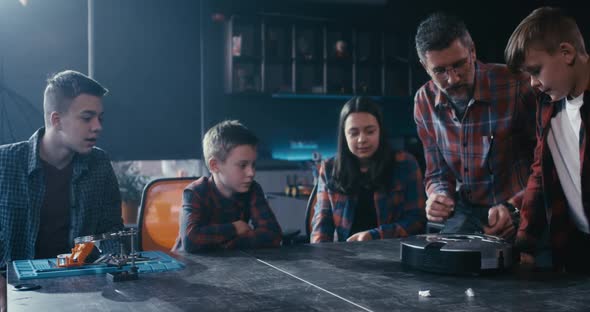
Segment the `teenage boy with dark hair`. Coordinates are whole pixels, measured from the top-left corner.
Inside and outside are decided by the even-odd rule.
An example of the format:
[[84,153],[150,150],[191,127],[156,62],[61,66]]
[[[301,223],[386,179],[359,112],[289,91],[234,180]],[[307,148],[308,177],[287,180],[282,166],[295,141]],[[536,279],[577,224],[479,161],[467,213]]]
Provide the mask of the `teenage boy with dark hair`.
[[[102,98],[108,91],[96,81],[79,72],[68,70],[55,74],[48,80],[44,95],[44,113],[45,127],[36,131],[28,141],[0,146],[0,242],[0,267],[4,266],[7,261],[38,258],[52,258],[60,254],[70,252],[76,237],[122,230],[122,224],[118,183],[107,153],[94,146],[102,130],[103,107]],[[101,247],[114,251],[114,245],[106,243]],[[0,282],[5,287],[4,280],[0,277]]]

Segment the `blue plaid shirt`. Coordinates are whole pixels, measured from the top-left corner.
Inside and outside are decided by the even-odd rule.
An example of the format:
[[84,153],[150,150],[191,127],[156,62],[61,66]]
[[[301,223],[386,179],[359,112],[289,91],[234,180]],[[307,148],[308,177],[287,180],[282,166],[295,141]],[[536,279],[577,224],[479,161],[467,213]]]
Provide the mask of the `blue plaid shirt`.
[[[31,259],[35,257],[35,246],[40,223],[40,213],[45,193],[44,173],[39,154],[39,142],[45,131],[42,127],[27,141],[0,146],[0,254],[1,258],[0,267],[7,261],[22,259]],[[88,155],[77,154],[73,157],[70,202],[70,233],[69,238],[73,248],[73,241],[76,237],[120,230],[123,226],[121,217],[120,198],[118,183],[107,154],[102,149],[94,148]],[[102,246],[110,251],[116,244],[109,243]]]

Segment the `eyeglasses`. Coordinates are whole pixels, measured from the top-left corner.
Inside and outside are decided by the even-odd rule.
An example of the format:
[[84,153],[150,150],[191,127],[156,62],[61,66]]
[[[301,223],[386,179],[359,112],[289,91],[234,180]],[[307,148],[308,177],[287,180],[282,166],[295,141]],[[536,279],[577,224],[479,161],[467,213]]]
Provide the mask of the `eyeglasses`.
[[471,52],[467,57],[460,60],[449,66],[445,67],[436,67],[431,70],[432,75],[438,80],[449,80],[450,71],[452,71],[456,74],[462,74],[466,72],[469,67],[471,63]]

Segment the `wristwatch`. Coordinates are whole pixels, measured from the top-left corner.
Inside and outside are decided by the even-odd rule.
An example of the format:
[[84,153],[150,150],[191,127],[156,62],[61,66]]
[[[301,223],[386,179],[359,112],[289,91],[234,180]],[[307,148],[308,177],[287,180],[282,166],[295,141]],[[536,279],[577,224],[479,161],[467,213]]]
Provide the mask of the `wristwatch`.
[[507,201],[503,202],[502,205],[506,207],[512,216],[519,216],[520,212],[520,210],[511,203]]
[[510,214],[512,222],[514,227],[518,230],[520,222],[520,210],[511,203],[507,201],[506,201],[501,204],[507,208]]

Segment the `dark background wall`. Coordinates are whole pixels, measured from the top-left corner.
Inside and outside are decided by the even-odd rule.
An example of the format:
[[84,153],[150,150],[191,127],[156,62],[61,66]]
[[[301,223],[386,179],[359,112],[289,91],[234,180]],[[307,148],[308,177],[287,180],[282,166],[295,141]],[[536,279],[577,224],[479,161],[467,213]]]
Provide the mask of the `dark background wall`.
[[[584,34],[590,34],[589,23],[582,2],[554,1],[413,1],[369,1],[372,5],[357,1],[316,0],[308,1],[273,1],[203,0],[203,12],[199,1],[185,0],[166,1],[152,0],[95,0],[95,77],[112,91],[105,101],[106,118],[103,137],[99,143],[115,159],[176,159],[200,157],[200,31],[203,24],[205,128],[223,119],[240,119],[261,137],[261,155],[269,157],[273,151],[288,149],[290,141],[313,141],[326,151],[334,150],[338,112],[345,100],[303,100],[273,99],[267,96],[232,96],[223,93],[223,24],[211,19],[212,13],[221,13],[228,17],[233,13],[248,14],[275,12],[283,14],[337,18],[343,21],[370,23],[389,28],[412,37],[420,20],[435,10],[444,10],[464,19],[476,43],[479,59],[488,62],[502,62],[505,43],[518,22],[534,8],[551,3],[564,8],[576,18]],[[0,144],[26,139],[42,122],[41,110],[44,81],[49,74],[68,68],[87,72],[87,1],[61,0],[30,0],[27,6],[23,6],[16,0],[0,0],[0,84],[22,96],[30,106],[4,92],[0,98]],[[413,100],[409,97],[386,101],[382,104],[386,117],[387,131],[393,136],[410,136],[415,134],[411,113]],[[418,87],[428,79],[418,62],[414,59],[414,88]]]
[[111,152],[112,157],[118,159],[166,159],[199,158],[200,151],[200,117],[199,12],[199,1],[186,0],[163,1],[159,0],[95,0],[95,33],[96,50],[95,77],[110,88],[111,94],[105,100],[107,114],[103,139],[100,145]]
[[[18,1],[0,0],[0,91],[11,90],[17,93],[0,92],[0,144],[28,138],[34,130],[43,124],[42,109],[43,90],[49,74],[68,68],[84,72],[87,68],[86,2],[62,0],[46,1],[37,1],[24,8]],[[21,95],[23,100],[11,95]]]

